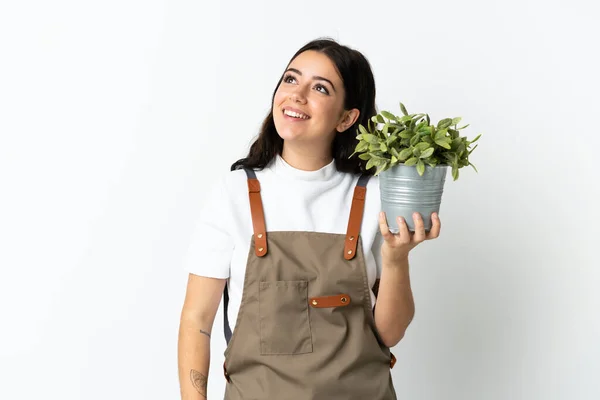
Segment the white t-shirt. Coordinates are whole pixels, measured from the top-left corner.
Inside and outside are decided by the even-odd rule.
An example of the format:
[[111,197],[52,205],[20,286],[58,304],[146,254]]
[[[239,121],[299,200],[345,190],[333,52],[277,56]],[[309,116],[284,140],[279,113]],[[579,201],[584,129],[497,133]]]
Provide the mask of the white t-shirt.
[[[236,170],[223,175],[210,192],[197,221],[184,265],[186,271],[199,276],[225,279],[229,278],[229,302],[228,315],[232,331],[235,326],[243,292],[245,272],[253,230],[248,193],[247,176],[244,170]],[[315,172],[295,169],[278,156],[264,169],[255,171],[260,184],[267,231],[303,231],[346,234],[353,194],[359,175],[337,171],[334,161]],[[381,258],[380,253],[382,238],[379,232],[378,215],[381,209],[378,177],[372,177],[368,181],[361,232],[361,237],[367,270],[368,282],[371,288],[381,273]],[[371,291],[372,304],[375,305],[375,297]]]

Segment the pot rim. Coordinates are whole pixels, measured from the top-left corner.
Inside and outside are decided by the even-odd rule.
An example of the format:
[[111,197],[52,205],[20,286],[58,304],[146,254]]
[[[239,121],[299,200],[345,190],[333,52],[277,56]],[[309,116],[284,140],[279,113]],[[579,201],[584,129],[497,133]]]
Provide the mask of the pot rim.
[[[432,166],[426,164],[425,167],[428,168],[448,167],[450,167],[450,165],[448,164],[439,164],[434,167],[430,167]],[[416,168],[416,163],[415,165],[407,166],[403,163],[399,163],[392,167],[391,168],[398,166],[412,167]]]

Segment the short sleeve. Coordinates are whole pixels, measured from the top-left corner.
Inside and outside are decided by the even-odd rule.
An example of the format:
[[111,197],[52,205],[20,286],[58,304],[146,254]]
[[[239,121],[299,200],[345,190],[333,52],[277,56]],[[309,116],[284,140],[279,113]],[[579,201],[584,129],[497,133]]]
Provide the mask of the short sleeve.
[[377,274],[376,275],[376,279],[380,279],[382,270],[382,262],[381,249],[384,240],[379,229],[374,238],[372,247],[371,249],[375,262]]
[[200,276],[223,279],[229,278],[230,272],[230,265],[234,248],[233,238],[226,229],[232,225],[227,222],[227,217],[232,214],[229,208],[231,204],[226,188],[224,176],[211,189],[195,224],[187,253],[184,260],[184,269],[188,272]]

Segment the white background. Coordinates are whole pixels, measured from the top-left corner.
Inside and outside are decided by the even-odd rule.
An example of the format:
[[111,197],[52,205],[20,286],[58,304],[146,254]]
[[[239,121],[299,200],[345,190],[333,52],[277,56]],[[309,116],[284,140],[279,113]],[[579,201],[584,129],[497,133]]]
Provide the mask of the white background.
[[[600,235],[598,207],[599,78],[597,13],[591,1],[368,1],[262,1],[116,0],[94,1],[2,1],[0,9],[0,399],[175,399],[179,397],[176,357],[178,323],[187,277],[181,266],[207,187],[245,152],[267,111],[274,86],[292,54],[308,40],[327,35],[365,53],[376,76],[379,108],[397,112],[400,100],[413,112],[427,112],[436,120],[459,115],[472,126],[463,132],[470,137],[484,133],[471,159],[480,170],[462,169],[459,181],[447,181],[442,208],[443,236],[414,250],[411,260],[417,316],[395,351],[399,361],[392,372],[399,398],[417,400],[600,399],[600,264],[596,251]],[[209,399],[216,399],[225,384],[221,372],[223,345],[220,312],[213,333]]]

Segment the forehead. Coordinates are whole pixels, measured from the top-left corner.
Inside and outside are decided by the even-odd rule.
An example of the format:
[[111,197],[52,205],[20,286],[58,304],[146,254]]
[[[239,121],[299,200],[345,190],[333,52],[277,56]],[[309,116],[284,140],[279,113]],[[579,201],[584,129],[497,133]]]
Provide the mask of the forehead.
[[287,68],[294,68],[300,71],[305,76],[320,76],[329,79],[335,84],[341,84],[341,79],[334,63],[323,53],[311,50],[308,50],[297,56],[290,64]]

